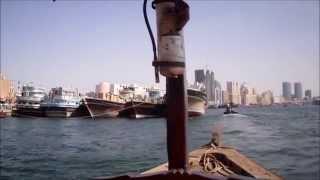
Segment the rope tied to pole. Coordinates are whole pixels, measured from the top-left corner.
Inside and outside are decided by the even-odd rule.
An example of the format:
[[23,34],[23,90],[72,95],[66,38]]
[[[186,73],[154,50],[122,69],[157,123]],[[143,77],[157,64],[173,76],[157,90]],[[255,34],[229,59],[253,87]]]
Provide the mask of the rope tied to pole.
[[214,173],[218,173],[224,176],[228,176],[234,174],[236,174],[231,170],[219,160],[217,158],[215,155],[215,154],[217,147],[217,146],[212,143],[210,145],[210,148],[205,152],[200,160],[200,164],[202,165],[203,169],[205,172]]

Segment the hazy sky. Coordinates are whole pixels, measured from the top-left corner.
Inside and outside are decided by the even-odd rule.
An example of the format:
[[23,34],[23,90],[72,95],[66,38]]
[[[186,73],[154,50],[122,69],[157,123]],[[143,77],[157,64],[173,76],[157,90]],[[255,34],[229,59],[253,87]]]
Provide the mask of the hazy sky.
[[[48,88],[60,85],[68,87],[77,87],[83,90],[93,90],[95,85],[101,81],[125,83],[152,84],[154,80],[154,71],[151,65],[152,57],[152,50],[142,14],[142,0],[112,1],[58,0],[54,3],[49,0],[1,0],[1,50],[2,68],[5,74],[11,79],[26,82],[35,82]],[[269,89],[273,90],[276,95],[281,95],[281,81],[302,82],[304,89],[311,88],[314,94],[319,94],[319,1],[306,0],[302,1],[277,0],[263,1],[202,1],[194,0],[189,2],[191,14],[191,19],[185,28],[185,36],[187,64],[187,77],[189,82],[193,82],[195,69],[207,67],[215,72],[215,76],[225,87],[225,81],[230,80],[245,82],[261,91]],[[149,7],[149,18],[155,31],[155,17],[154,10]],[[163,87],[164,81],[162,77],[161,82]]]

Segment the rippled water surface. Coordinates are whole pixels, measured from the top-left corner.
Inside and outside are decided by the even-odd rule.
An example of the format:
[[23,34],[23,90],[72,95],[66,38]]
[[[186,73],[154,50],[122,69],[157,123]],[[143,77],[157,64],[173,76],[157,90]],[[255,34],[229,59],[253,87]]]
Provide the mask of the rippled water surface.
[[[139,172],[143,171],[167,161],[166,152],[166,125],[164,119],[148,119],[138,120],[116,119],[96,119],[98,120],[75,118],[68,119],[26,118],[8,118],[0,120],[1,126],[1,140],[0,144],[1,150],[0,179],[87,179],[91,177],[106,175],[113,175],[131,172]],[[221,109],[209,110],[205,116],[188,120],[188,133],[189,151],[209,142],[212,128],[217,127],[223,130],[223,144],[235,147],[249,157],[287,179],[320,179],[320,159],[319,106],[295,106],[287,107],[239,108],[241,115],[231,116],[224,116]]]

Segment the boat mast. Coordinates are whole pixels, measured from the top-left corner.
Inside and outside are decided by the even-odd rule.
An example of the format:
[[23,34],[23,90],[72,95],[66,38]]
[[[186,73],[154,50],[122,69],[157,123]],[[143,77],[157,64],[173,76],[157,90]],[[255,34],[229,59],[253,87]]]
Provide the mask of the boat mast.
[[157,70],[159,68],[160,73],[166,77],[166,88],[167,120],[167,147],[169,170],[187,170],[187,143],[186,134],[187,114],[186,107],[187,109],[185,70],[185,56],[184,41],[183,28],[189,19],[189,5],[182,0],[154,0],[152,4],[156,11],[157,26],[158,58],[153,64]]
[[166,103],[167,101],[167,146],[168,156],[169,170],[176,169],[180,169],[187,170],[187,164],[188,160],[187,155],[187,141],[186,137],[187,119],[187,114],[186,110],[187,104],[186,97],[185,78],[185,74],[177,76],[179,78],[167,78],[166,90],[167,96]]

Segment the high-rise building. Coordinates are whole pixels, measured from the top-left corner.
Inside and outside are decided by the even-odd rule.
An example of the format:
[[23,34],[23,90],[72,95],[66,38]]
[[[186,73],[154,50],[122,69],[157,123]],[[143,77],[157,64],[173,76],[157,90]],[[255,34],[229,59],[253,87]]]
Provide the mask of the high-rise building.
[[208,70],[204,71],[203,69],[197,69],[199,70],[195,70],[195,85],[198,86],[200,85],[198,84],[203,84],[204,86],[208,101],[209,104],[212,105],[218,105],[222,104],[222,101],[221,86],[219,82],[215,80],[214,73],[213,71]]
[[250,105],[249,94],[249,88],[246,86],[248,85],[242,84],[240,88],[241,101],[241,105]]
[[291,100],[292,93],[291,84],[290,82],[283,82],[282,85],[282,96],[283,96],[285,100]]
[[237,104],[241,104],[240,87],[238,82],[236,82],[228,81],[227,84],[227,88],[226,90],[228,94],[229,98],[228,97],[229,103]]
[[294,85],[294,97],[297,99],[302,99],[303,90],[302,89],[302,84],[299,82],[295,82]]
[[197,69],[199,70],[195,70],[195,82],[198,83],[204,83],[205,81],[205,77],[204,70],[202,69]]
[[208,70],[207,69],[205,76],[205,87],[208,101],[214,101],[214,92],[213,94],[214,88],[214,74],[211,70],[211,72]]
[[222,105],[223,104],[222,91],[221,85],[220,82],[219,82],[216,80],[214,80],[214,88],[215,86],[214,91],[214,104],[220,106],[218,105]]
[[211,101],[215,102],[215,82],[214,73],[212,70],[210,73],[210,79],[211,93]]
[[307,99],[311,99],[312,98],[312,94],[310,89],[306,89],[308,90],[305,90],[305,96]]
[[231,102],[229,99],[229,96],[227,91],[226,90],[222,90],[222,104],[226,105],[227,104]]
[[246,84],[242,84],[240,88],[241,104],[242,105],[247,105],[245,106],[252,105],[256,105],[257,103],[257,94],[255,89],[253,88],[248,87]]

